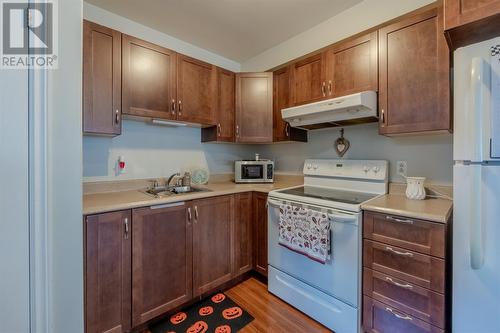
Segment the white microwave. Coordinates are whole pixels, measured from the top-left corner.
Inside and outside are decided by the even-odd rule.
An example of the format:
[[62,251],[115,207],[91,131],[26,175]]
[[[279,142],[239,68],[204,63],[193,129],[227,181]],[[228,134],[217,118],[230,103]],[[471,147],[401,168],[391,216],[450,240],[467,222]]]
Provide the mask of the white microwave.
[[240,161],[235,161],[235,183],[274,183],[274,162],[269,160],[255,160],[251,161],[247,160]]

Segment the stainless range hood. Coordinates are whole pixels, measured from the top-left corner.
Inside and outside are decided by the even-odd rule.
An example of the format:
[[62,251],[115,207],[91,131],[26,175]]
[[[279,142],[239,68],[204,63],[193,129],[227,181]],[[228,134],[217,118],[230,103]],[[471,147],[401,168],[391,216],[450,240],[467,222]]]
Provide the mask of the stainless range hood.
[[284,121],[288,122],[290,126],[309,130],[330,127],[345,126],[378,121],[377,106],[377,93],[374,91],[366,91],[354,94],[313,103],[285,109],[282,109],[282,117]]

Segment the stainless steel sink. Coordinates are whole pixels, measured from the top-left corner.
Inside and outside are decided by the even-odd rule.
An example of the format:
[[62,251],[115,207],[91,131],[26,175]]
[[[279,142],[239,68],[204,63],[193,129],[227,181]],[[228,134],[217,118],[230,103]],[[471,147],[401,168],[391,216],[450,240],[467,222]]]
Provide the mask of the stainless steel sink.
[[161,187],[157,187],[144,190],[140,190],[141,192],[156,198],[179,195],[184,194],[204,192],[210,192],[211,190],[204,188],[195,187],[189,186],[172,186],[167,188],[162,186]]

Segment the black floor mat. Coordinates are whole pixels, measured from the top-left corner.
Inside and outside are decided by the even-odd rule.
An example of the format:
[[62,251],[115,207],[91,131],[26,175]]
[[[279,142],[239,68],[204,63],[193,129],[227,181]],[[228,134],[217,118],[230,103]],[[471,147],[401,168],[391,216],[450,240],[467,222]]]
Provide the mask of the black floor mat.
[[218,293],[195,304],[161,321],[151,325],[149,328],[152,333],[233,333],[238,331],[251,322],[254,318],[223,293]]

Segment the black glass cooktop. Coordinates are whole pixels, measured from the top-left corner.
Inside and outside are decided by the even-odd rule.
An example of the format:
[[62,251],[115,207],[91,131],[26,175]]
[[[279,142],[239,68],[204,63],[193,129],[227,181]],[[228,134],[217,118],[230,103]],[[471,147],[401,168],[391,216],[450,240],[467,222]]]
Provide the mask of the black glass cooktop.
[[315,198],[350,204],[360,204],[377,196],[377,194],[362,193],[342,190],[307,186],[300,187],[289,189],[279,191],[280,193],[305,197]]

